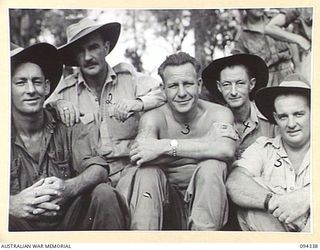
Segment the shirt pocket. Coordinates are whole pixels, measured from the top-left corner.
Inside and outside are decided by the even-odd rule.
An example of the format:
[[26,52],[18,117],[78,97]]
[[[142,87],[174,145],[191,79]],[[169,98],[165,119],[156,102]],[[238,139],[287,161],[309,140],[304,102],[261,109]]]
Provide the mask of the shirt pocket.
[[134,114],[124,122],[119,121],[114,118],[109,119],[107,122],[110,133],[111,136],[113,140],[127,140],[134,139],[136,136],[138,129],[139,120],[139,116],[138,114]]
[[[68,152],[64,152],[64,154],[59,153],[55,154],[49,154],[48,176],[55,176],[63,180],[71,178],[73,174],[72,166],[69,152],[67,151]],[[63,156],[63,157],[60,156],[64,155]]]

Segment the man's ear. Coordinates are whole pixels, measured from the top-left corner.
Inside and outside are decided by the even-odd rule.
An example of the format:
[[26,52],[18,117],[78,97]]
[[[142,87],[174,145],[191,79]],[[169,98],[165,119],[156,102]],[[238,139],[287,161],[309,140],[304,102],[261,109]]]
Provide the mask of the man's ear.
[[199,95],[201,93],[203,81],[201,77],[198,79],[198,83],[199,89],[198,88]]
[[256,84],[256,78],[251,78],[249,82],[250,86],[249,84],[250,92],[251,92],[255,86]]
[[273,112],[273,116],[276,122],[278,123],[278,117],[276,112]]
[[110,42],[108,41],[106,41],[104,45],[105,49],[106,56],[107,54],[108,56],[110,49]]
[[50,82],[47,78],[45,81],[45,96],[49,95],[50,91]]
[[218,80],[216,81],[217,87],[220,93],[222,93],[221,86],[220,82]]

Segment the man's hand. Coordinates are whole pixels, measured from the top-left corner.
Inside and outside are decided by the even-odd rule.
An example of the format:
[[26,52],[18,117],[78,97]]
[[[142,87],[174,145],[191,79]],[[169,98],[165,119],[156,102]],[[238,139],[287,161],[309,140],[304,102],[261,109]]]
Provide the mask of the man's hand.
[[59,116],[61,120],[66,126],[70,127],[79,122],[80,120],[80,114],[79,109],[70,102],[65,100],[59,99],[61,100],[57,100],[55,104],[53,105]]
[[135,99],[137,100],[121,100],[114,104],[114,117],[118,120],[122,122],[126,121],[134,112],[138,112],[143,110],[143,102],[139,99]]
[[[74,196],[72,191],[73,191],[71,186],[69,185],[68,181],[63,180],[53,176],[54,177],[49,177],[45,179],[43,185],[48,188],[51,189],[56,190],[56,191],[59,195],[56,196],[56,200],[55,198],[52,202],[60,206],[65,204],[70,198]],[[45,208],[46,207],[40,206],[37,207],[41,208]]]
[[[54,216],[56,211],[61,208],[57,205],[50,202],[60,195],[59,191],[43,185],[45,179],[42,179],[37,182],[31,186],[23,190],[17,195],[10,196],[10,204],[9,206],[10,214],[18,218],[32,219],[37,217],[36,215],[45,213],[49,216]],[[48,205],[37,211],[37,206],[43,206],[40,204],[46,204]]]
[[306,39],[302,36],[300,36],[298,45],[305,51],[306,51],[310,50],[311,46],[311,43]]
[[269,212],[271,213],[282,222],[287,223],[291,223],[298,219],[299,217],[304,215],[310,208],[310,199],[308,193],[303,190],[297,190],[297,191],[280,195],[275,195],[270,199],[269,204]]
[[151,161],[157,158],[163,154],[167,145],[170,143],[166,140],[159,140],[151,138],[146,138],[148,139],[143,139],[135,141],[131,148],[130,155],[131,162],[135,163],[139,167],[144,163]]

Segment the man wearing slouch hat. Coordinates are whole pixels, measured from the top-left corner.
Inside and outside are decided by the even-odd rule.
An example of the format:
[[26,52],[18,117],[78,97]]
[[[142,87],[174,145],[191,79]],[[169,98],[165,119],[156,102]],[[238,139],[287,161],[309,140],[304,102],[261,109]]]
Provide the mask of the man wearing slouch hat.
[[94,139],[97,135],[89,128],[79,124],[72,128],[68,128],[57,120],[43,105],[47,96],[53,91],[61,78],[62,70],[62,63],[57,49],[52,45],[45,43],[39,43],[25,49],[13,46],[11,50],[11,108],[12,112],[11,129],[11,157],[10,180],[9,231],[86,230],[116,230],[128,228],[128,212],[124,202],[119,194],[115,190],[105,183],[109,173],[109,167],[105,159],[97,153]]

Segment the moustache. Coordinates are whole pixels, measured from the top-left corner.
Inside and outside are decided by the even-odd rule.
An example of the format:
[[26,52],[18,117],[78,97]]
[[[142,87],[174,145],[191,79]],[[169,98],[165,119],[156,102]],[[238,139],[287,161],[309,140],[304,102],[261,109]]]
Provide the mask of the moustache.
[[90,62],[85,62],[84,67],[88,67],[97,65],[97,62],[93,61],[88,61]]

